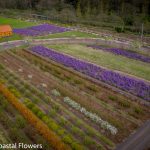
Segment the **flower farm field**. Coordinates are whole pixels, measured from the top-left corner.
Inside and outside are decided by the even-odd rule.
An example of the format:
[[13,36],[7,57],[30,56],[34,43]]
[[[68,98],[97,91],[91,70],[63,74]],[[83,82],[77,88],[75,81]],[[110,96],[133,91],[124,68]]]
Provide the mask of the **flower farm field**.
[[[97,45],[72,44],[42,45],[32,45],[31,41],[35,39],[68,38],[84,37],[89,38],[98,38],[98,36],[78,31],[74,31],[69,28],[50,24],[44,24],[15,20],[2,17],[2,24],[11,24],[15,33],[12,37],[0,39],[0,42],[11,40],[29,38],[28,45],[7,50],[0,51],[0,143],[25,143],[34,144],[39,143],[43,145],[43,150],[113,150],[148,120],[150,119],[150,68],[149,57],[140,53],[133,53],[130,51],[113,48],[107,46],[104,48]],[[9,41],[6,46],[11,47]]]
[[77,58],[83,59],[89,61],[98,65],[106,67],[110,69],[113,69],[117,71],[121,71],[147,80],[150,80],[150,65],[149,63],[145,63],[140,61],[128,58],[121,56],[117,57],[119,56],[112,54],[108,52],[100,51],[102,50],[97,50],[87,47],[84,45],[65,44],[61,45],[50,45],[46,47],[52,48],[57,51],[60,52],[73,56]]
[[73,71],[69,71],[66,67],[39,55],[27,48],[27,50],[16,49],[0,53],[0,80],[20,101],[23,104],[50,129],[58,135],[63,143],[67,145],[72,149],[114,149],[117,144],[121,142],[148,119],[150,114],[149,108],[118,93],[110,90],[100,85],[95,85],[92,80],[87,80],[84,76],[78,75]]

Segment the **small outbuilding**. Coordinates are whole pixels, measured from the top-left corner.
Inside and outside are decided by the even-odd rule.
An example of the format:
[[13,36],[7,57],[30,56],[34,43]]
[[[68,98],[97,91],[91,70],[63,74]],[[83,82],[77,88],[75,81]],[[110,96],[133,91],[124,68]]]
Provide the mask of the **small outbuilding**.
[[10,25],[0,25],[0,38],[3,37],[11,36],[13,33],[13,31]]

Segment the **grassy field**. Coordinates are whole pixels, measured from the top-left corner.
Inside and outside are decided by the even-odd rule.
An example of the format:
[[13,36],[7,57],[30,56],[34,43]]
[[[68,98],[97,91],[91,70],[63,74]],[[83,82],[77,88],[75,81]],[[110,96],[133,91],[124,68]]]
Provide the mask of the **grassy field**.
[[52,48],[60,52],[62,52],[76,57],[82,59],[92,62],[105,67],[116,70],[131,74],[145,79],[150,80],[150,75],[149,77],[150,71],[150,65],[146,63],[131,59],[123,57],[124,56],[117,56],[110,53],[96,50],[87,47],[83,45],[74,45],[65,44],[61,45],[52,45],[46,46]]
[[0,17],[0,25],[7,24],[11,25],[13,28],[22,28],[32,26],[37,24],[34,22],[21,21],[21,20],[9,18]]
[[4,42],[16,40],[20,40],[24,38],[23,37],[19,35],[15,34],[13,34],[13,36],[2,38],[0,38],[0,42]]

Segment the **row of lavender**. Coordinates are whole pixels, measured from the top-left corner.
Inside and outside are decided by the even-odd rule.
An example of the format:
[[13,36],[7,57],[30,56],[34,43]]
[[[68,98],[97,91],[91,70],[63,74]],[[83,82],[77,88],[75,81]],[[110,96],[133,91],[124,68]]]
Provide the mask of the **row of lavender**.
[[105,51],[110,52],[117,55],[121,55],[126,57],[138,60],[145,62],[150,63],[150,57],[144,56],[144,55],[133,52],[128,51],[126,50],[115,48],[108,48],[97,45],[89,45],[87,46],[95,49],[96,49]]
[[53,50],[46,48],[42,46],[35,46],[31,48],[32,52],[34,52],[45,57],[47,57],[51,59],[68,67],[70,67],[89,76],[104,82],[114,86],[131,93],[144,99],[145,100],[150,101],[150,84],[138,79],[132,78],[131,77],[122,75],[113,71],[108,70],[104,69],[99,66],[92,64],[88,62],[83,61],[67,55],[59,53]]
[[18,34],[25,36],[40,36],[49,34],[58,33],[69,31],[71,29],[66,28],[53,25],[47,24],[41,24],[43,25],[39,25],[26,28],[22,28],[14,29],[13,32],[17,34]]

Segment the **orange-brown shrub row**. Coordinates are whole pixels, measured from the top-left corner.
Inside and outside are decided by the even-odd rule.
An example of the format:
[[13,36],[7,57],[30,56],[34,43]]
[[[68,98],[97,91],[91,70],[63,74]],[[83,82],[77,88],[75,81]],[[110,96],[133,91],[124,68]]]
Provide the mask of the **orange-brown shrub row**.
[[54,149],[59,150],[70,150],[70,147],[62,142],[60,138],[52,131],[39,119],[23,104],[7,89],[4,85],[0,83],[0,93],[2,93],[13,106],[21,113],[28,122],[34,126],[37,130],[50,144]]

